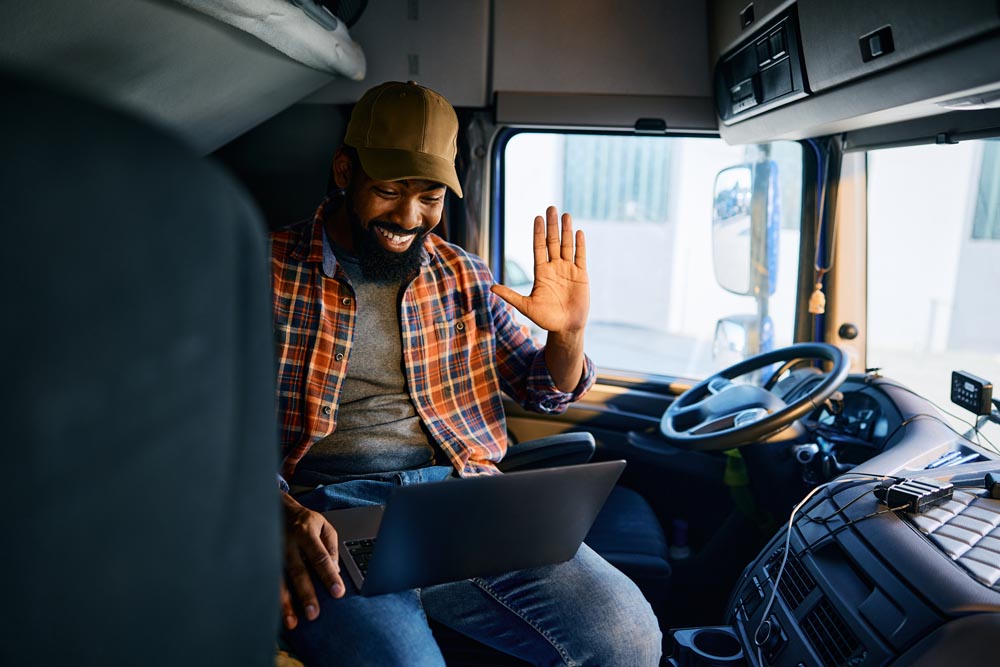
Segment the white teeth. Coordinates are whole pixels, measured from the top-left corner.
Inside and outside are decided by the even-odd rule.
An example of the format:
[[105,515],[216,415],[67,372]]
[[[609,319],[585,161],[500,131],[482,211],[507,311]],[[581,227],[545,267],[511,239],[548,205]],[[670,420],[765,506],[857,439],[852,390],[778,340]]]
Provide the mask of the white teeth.
[[378,232],[386,238],[397,244],[401,244],[407,237],[399,235],[393,234],[381,228],[377,228]]

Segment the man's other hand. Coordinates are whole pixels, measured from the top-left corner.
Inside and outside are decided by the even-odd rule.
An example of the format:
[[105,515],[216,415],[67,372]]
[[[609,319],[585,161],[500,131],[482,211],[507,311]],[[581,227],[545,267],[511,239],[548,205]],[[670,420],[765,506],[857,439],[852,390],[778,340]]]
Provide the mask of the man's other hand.
[[311,569],[332,597],[337,598],[344,596],[345,589],[340,574],[337,534],[332,525],[320,514],[304,507],[287,494],[282,494],[285,534],[285,557],[284,561],[285,575],[281,588],[282,619],[287,629],[293,629],[299,624],[293,601],[293,595],[307,620],[311,621],[318,617],[320,607],[310,574]]

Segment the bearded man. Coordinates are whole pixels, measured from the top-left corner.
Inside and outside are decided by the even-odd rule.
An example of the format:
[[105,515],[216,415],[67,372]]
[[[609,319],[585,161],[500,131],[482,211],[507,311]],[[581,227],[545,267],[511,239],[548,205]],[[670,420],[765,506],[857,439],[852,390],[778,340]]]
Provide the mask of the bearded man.
[[[661,636],[649,605],[632,582],[583,544],[575,558],[561,564],[372,597],[361,596],[339,572],[336,530],[319,512],[385,501],[394,485],[498,473],[496,465],[506,450],[506,429],[500,391],[539,413],[560,413],[594,383],[594,367],[582,349],[589,299],[584,236],[552,207],[534,221],[535,280],[529,297],[495,284],[488,266],[480,259],[430,233],[442,218],[447,190],[463,196],[455,168],[458,122],[453,107],[438,93],[414,83],[387,82],[368,91],[354,107],[343,145],[334,156],[332,177],[338,189],[321,204],[313,219],[272,234],[272,261],[281,433],[286,575],[281,597],[287,642],[308,665],[443,665],[443,659],[427,623],[428,616],[484,643],[534,664],[658,665]],[[513,307],[548,332],[545,346],[538,346],[514,320]],[[476,521],[475,508],[468,508],[466,521]]]

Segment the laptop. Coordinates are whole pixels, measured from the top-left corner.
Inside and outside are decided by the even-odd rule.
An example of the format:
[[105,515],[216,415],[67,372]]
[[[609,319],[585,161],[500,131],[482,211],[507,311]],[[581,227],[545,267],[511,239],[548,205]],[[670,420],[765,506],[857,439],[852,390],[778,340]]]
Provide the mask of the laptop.
[[337,530],[342,567],[362,595],[371,596],[562,562],[573,558],[624,468],[625,461],[618,460],[394,487],[386,505],[335,510],[322,513]]

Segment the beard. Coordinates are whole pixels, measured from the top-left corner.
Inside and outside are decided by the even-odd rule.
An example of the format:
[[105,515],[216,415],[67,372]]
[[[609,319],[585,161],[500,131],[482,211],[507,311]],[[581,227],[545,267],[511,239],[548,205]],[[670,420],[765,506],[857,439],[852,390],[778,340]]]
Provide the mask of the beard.
[[[355,212],[347,197],[347,211],[354,243],[355,250],[363,276],[369,280],[381,282],[402,282],[418,273],[422,262],[423,254],[423,241],[430,230],[425,228],[419,228],[415,230],[407,230],[394,223],[375,220],[370,221],[366,229],[362,224],[359,217]],[[416,236],[404,252],[392,252],[382,247],[376,237],[376,226],[396,234],[404,236],[411,235]]]

